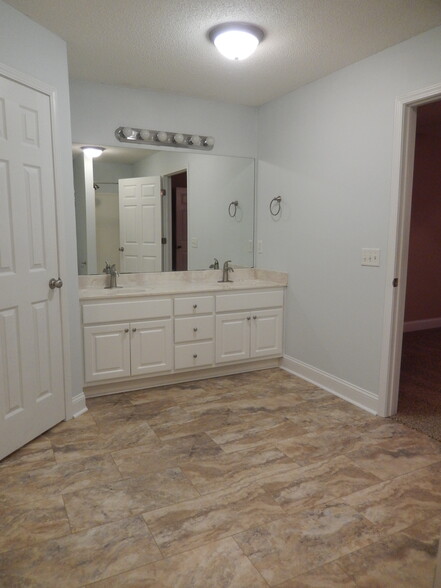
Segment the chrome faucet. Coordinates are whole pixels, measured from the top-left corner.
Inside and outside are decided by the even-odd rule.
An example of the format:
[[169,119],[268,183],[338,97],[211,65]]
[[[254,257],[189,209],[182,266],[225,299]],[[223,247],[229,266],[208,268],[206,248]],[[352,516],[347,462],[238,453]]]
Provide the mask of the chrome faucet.
[[232,261],[230,260],[226,260],[223,265],[223,269],[222,280],[218,281],[221,283],[226,282],[231,282],[234,281],[229,279],[229,272],[233,272],[234,270],[231,266],[227,265]]
[[219,269],[219,262],[217,258],[214,258],[214,263],[209,266],[209,269],[213,269],[215,270]]
[[104,262],[106,263],[104,270],[103,268],[103,273],[105,273],[109,275],[109,286],[104,287],[106,288],[117,288],[117,278],[119,274],[116,268],[115,264],[110,265],[108,261]]

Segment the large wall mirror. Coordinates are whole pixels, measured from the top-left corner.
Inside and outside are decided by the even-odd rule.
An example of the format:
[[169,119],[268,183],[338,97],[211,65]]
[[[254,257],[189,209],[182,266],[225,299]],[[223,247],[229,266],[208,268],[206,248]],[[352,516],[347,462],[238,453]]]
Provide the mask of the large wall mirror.
[[119,273],[207,269],[214,264],[215,257],[221,265],[227,259],[241,267],[253,267],[253,247],[255,178],[254,159],[203,154],[129,147],[107,147],[99,158],[91,159],[84,156],[81,145],[75,144],[73,148],[74,180],[79,274],[101,274],[106,262],[116,265]]

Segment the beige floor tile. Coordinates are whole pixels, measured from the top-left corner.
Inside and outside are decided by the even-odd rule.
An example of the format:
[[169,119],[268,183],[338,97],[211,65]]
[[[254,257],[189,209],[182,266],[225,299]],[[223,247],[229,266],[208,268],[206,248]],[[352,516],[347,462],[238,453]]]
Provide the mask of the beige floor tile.
[[276,585],[358,549],[375,541],[378,537],[375,527],[353,509],[336,502],[311,511],[306,511],[280,519],[239,534],[234,537],[243,551],[270,585]]
[[312,432],[291,439],[278,442],[276,446],[278,448],[300,465],[307,465],[342,455],[349,452],[364,446],[364,441],[356,426],[352,425],[343,426],[340,422],[340,426],[334,429],[324,429],[319,434]]
[[197,549],[150,564],[112,578],[93,584],[94,588],[227,588],[265,588],[267,584],[231,538],[227,538],[219,541],[207,544]]
[[33,500],[23,505],[11,505],[7,508],[2,508],[0,519],[0,552],[19,549],[53,538],[69,535],[71,531],[62,496],[49,496],[41,500]]
[[261,478],[275,475],[297,467],[294,462],[277,449],[257,448],[234,453],[217,455],[181,465],[185,475],[200,492],[201,494],[205,494],[227,488],[233,484],[250,484]]
[[416,434],[417,435],[404,435],[378,442],[370,446],[364,446],[354,451],[347,453],[347,456],[356,464],[373,473],[381,479],[386,480],[421,468],[436,462],[441,462],[441,443],[437,441],[432,440],[425,436]]
[[96,485],[121,479],[121,474],[110,456],[95,456],[84,459],[80,459],[70,462],[60,464],[56,463],[40,468],[10,473],[5,469],[0,477],[0,505],[7,507],[32,502],[36,500],[42,500],[46,497],[79,490]]
[[198,492],[183,475],[179,467],[138,477],[125,479],[63,495],[65,505],[73,531],[83,530],[104,523],[138,515],[145,512],[188,500],[199,496]]
[[44,467],[55,463],[55,457],[50,440],[46,436],[42,435],[15,452],[0,461],[0,477],[2,474],[2,469],[6,467],[9,474],[14,472],[25,471],[34,468]]
[[424,521],[401,532],[388,537],[358,551],[343,557],[338,560],[339,565],[353,578],[358,588],[388,588],[395,586],[402,588],[432,588],[435,569],[440,531],[441,518],[437,516],[435,520]]
[[236,424],[240,422],[240,418],[229,409],[213,410],[207,409],[204,414],[199,415],[193,418],[188,413],[181,416],[181,422],[172,422],[166,421],[162,424],[156,425],[154,421],[149,420],[149,423],[156,434],[162,439],[167,439],[186,436],[197,433],[205,432],[222,427]]
[[186,436],[162,442],[156,440],[152,443],[115,452],[111,454],[119,470],[124,477],[131,476],[136,476],[164,470],[171,467],[177,467],[185,463],[197,461],[208,457],[214,457],[222,453],[222,449],[205,433]]
[[[277,588],[357,588],[355,581],[347,574],[337,562],[333,562],[319,567],[311,571],[277,585]],[[373,584],[370,588],[374,588]],[[390,585],[388,588],[392,588]]]
[[254,485],[249,486],[233,486],[224,491],[218,492],[193,500],[147,513],[143,515],[146,522],[163,554],[169,556],[198,547],[208,542],[217,540],[275,519],[285,515],[282,510],[269,495]]
[[323,502],[347,495],[359,490],[378,484],[380,480],[372,474],[356,466],[344,456],[339,456],[325,461],[272,476],[268,479],[258,480],[259,485],[274,498],[277,503],[287,512],[291,513],[313,507]]
[[376,524],[383,532],[394,533],[429,517],[438,515],[441,503],[441,463],[433,465],[379,484],[345,497],[341,500],[354,508],[369,520]]
[[161,555],[144,522],[139,517],[96,527],[87,531],[44,542],[28,548],[4,553],[0,559],[0,586],[15,588],[23,586],[45,588],[76,588],[98,580],[112,576],[156,560],[161,559]]
[[277,442],[289,439],[307,433],[304,428],[292,422],[287,419],[273,416],[269,416],[258,417],[256,416],[250,419],[246,419],[238,425],[232,426],[226,428],[208,432],[208,434],[215,442],[221,446],[223,451],[227,453],[243,450],[256,447],[274,447]]

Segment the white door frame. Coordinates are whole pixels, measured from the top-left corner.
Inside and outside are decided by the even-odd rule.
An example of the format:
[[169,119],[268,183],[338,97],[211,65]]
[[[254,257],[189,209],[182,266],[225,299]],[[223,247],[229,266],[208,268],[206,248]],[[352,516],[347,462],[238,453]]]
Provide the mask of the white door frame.
[[[391,205],[386,276],[386,287],[379,389],[378,414],[382,416],[391,416],[397,412],[401,359],[406,287],[413,175],[416,127],[416,107],[441,99],[441,83],[427,88],[413,92],[396,100],[395,107],[393,150],[392,170]],[[393,281],[397,277],[399,286],[393,288]]]
[[[64,211],[62,195],[63,194],[62,171],[59,155],[60,149],[58,138],[60,136],[57,119],[57,93],[56,89],[30,75],[0,63],[0,75],[4,77],[47,95],[49,99],[51,122],[52,153],[54,169],[55,213],[57,221],[56,236],[58,251],[58,268],[60,277],[67,276],[68,272],[66,260],[66,249],[63,241],[60,236],[64,231],[60,231],[59,227],[64,227]],[[63,375],[64,391],[65,419],[67,420],[73,417],[75,412],[72,396],[72,379],[71,375],[68,300],[66,287],[59,289],[61,314],[61,325],[63,349],[62,353],[63,361],[62,371]]]

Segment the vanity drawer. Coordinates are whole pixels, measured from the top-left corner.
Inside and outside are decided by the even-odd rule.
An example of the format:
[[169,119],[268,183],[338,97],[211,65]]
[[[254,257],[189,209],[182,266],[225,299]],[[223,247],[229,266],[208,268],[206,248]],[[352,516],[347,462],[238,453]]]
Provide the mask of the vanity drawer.
[[179,318],[175,318],[175,343],[179,343],[197,341],[205,339],[212,339],[214,336],[214,316],[190,316],[192,317]]
[[175,298],[174,305],[174,309],[175,315],[192,315],[213,313],[214,309],[214,296],[193,296],[189,297],[185,297]]
[[189,368],[193,368],[211,365],[214,363],[214,341],[203,341],[205,342],[192,343],[177,345],[175,348],[175,370]]
[[283,290],[272,290],[268,291],[264,291],[216,295],[216,312],[226,312],[240,310],[247,310],[251,309],[280,307],[283,306]]
[[83,324],[89,324],[105,322],[128,321],[140,319],[146,319],[172,316],[172,299],[146,299],[144,300],[130,301],[121,301],[103,302],[92,304],[83,304]]

